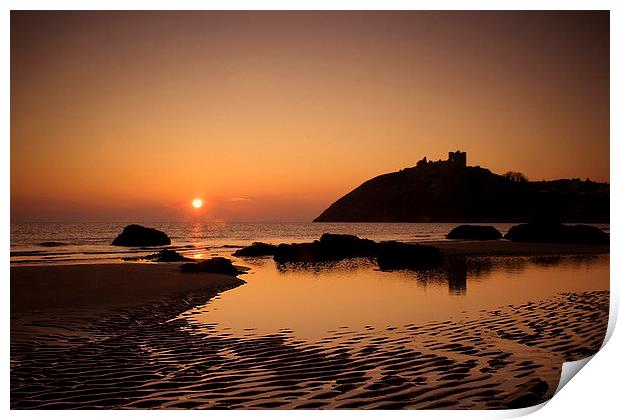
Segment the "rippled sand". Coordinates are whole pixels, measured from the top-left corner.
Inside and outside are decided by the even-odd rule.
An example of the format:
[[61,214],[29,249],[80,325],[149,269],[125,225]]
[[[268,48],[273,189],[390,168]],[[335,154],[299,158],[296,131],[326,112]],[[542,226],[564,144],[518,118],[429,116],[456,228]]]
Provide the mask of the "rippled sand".
[[307,342],[294,338],[290,331],[282,330],[276,334],[260,336],[249,330],[243,337],[190,322],[191,310],[213,296],[212,290],[190,292],[161,302],[108,313],[105,317],[64,324],[54,319],[39,320],[41,330],[36,338],[14,334],[11,345],[11,408],[30,408],[417,408],[513,408],[534,405],[551,397],[558,383],[562,362],[587,357],[599,349],[606,331],[609,301],[609,291],[560,294],[547,300],[467,314],[462,317],[418,325],[412,324],[377,330],[369,326],[362,332],[342,327],[329,333],[319,341]]

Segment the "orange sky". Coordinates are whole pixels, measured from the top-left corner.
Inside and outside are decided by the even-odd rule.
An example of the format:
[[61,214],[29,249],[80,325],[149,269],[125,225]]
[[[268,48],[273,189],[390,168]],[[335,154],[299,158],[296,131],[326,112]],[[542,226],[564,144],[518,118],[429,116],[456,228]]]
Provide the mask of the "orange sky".
[[[49,220],[112,221],[221,219],[231,221],[309,221],[336,199],[372,176],[412,166],[424,155],[432,159],[445,158],[449,150],[467,150],[470,164],[487,167],[498,174],[517,169],[533,179],[577,177],[609,181],[609,13],[603,12],[49,12],[11,12],[11,204],[13,221]],[[191,208],[192,198],[202,197],[206,204],[200,211]]]

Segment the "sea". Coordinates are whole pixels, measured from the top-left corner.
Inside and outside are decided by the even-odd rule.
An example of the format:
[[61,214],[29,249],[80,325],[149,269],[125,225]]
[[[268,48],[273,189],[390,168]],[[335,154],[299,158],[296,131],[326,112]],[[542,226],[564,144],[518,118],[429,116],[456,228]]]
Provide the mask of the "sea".
[[[212,222],[166,222],[143,224],[166,232],[171,239],[171,245],[164,248],[174,249],[191,258],[202,258],[214,253],[226,253],[257,241],[275,244],[312,241],[320,238],[323,233],[353,234],[363,238],[377,240],[394,240],[419,243],[447,240],[446,235],[460,223],[238,223]],[[98,263],[119,263],[125,258],[152,254],[158,247],[140,248],[128,248],[112,246],[111,242],[122,231],[125,224],[96,222],[84,223],[65,223],[31,222],[27,223],[11,223],[10,254],[11,265],[42,265]],[[489,223],[505,234],[514,223]],[[609,233],[609,224],[594,225]]]

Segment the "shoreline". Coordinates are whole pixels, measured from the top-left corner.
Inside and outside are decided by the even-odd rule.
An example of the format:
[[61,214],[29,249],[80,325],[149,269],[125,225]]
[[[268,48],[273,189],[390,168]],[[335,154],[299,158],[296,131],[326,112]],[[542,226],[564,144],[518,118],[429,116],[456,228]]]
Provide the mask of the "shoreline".
[[440,249],[440,251],[447,255],[464,256],[531,256],[554,255],[582,255],[609,254],[610,250],[610,244],[572,244],[550,243],[537,243],[515,242],[502,239],[497,240],[481,241],[454,240],[438,241],[421,243],[419,244],[434,246]]
[[[503,239],[485,241],[473,240],[410,241],[403,241],[412,244],[417,244],[437,247],[443,253],[450,256],[520,256],[569,255],[594,255],[610,253],[610,244],[574,244],[552,243],[537,243],[515,242]],[[12,261],[10,266],[11,270],[15,268],[86,266],[98,265],[103,266],[154,265],[154,263],[141,262],[132,262],[116,260],[95,260],[49,261],[46,265],[45,261],[33,260],[23,263]],[[156,265],[170,264],[174,265],[176,263],[155,263]],[[178,250],[183,253],[183,249]],[[235,248],[244,248],[240,246]]]

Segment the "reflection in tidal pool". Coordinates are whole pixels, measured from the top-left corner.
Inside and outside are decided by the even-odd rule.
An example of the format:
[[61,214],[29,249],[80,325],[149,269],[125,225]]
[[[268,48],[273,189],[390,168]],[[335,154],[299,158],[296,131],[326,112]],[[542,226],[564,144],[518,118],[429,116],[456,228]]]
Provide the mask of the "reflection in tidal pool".
[[246,285],[224,293],[221,299],[215,299],[186,317],[195,325],[208,325],[212,328],[239,336],[272,334],[284,330],[301,339],[317,339],[338,328],[343,327],[360,331],[369,327],[378,329],[469,316],[479,311],[543,300],[561,293],[609,289],[609,255],[581,257],[484,257],[450,258],[441,270],[380,272],[370,260],[356,259],[321,265],[277,265],[270,259],[237,260],[237,264],[250,267],[251,271],[241,278],[247,281]]

